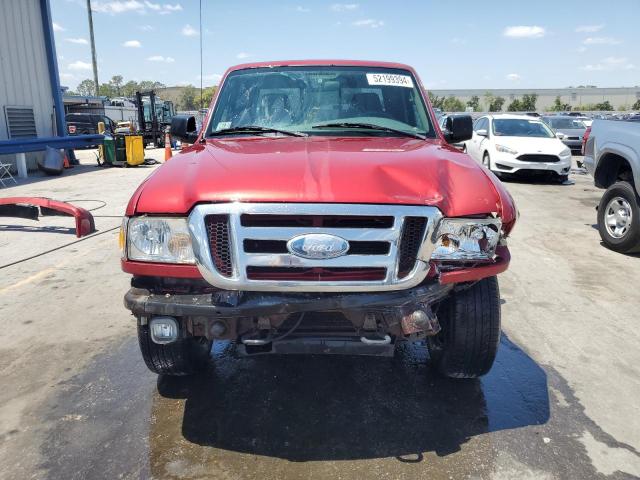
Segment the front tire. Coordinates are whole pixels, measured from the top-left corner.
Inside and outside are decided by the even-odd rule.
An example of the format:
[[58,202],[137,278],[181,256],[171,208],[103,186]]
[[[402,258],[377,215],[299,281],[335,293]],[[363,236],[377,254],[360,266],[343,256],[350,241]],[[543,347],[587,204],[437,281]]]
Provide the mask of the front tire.
[[608,188],[602,197],[598,209],[597,219],[599,232],[604,245],[617,252],[628,253],[640,251],[640,201],[632,184],[624,181],[619,181]]
[[153,372],[158,374],[178,376],[191,375],[206,368],[209,361],[212,341],[202,338],[192,337],[184,338],[165,345],[156,344],[151,338],[148,324],[142,325],[138,324],[138,337],[141,353],[147,367]]
[[490,172],[491,170],[491,166],[489,153],[487,152],[485,152],[483,156],[483,159],[482,163]]
[[495,276],[480,280],[469,288],[454,293],[438,307],[438,316],[442,330],[435,336],[429,337],[427,343],[433,367],[443,376],[454,378],[475,378],[485,374],[491,369],[496,355],[500,338],[500,298],[497,278]]

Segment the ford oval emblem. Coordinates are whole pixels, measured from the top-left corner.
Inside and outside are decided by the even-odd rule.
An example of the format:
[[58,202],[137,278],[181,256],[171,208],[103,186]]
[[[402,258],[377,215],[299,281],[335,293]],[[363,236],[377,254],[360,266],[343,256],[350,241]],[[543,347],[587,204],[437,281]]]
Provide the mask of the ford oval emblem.
[[349,249],[349,245],[348,241],[338,236],[327,234],[307,234],[294,237],[287,242],[287,248],[290,253],[299,257],[310,259],[329,259],[338,257],[346,254]]

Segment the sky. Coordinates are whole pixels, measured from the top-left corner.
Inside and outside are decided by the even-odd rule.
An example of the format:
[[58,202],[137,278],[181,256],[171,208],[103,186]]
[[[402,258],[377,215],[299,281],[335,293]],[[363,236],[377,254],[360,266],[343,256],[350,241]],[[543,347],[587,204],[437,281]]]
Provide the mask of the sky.
[[[326,1],[202,0],[202,33],[199,26],[199,0],[92,0],[94,26],[100,84],[119,74],[127,80],[154,80],[169,85],[200,85],[200,35],[203,41],[203,82],[205,86],[216,85],[227,68],[240,63],[269,60],[326,58],[394,61],[413,65],[428,89],[488,88],[558,88],[581,85],[612,87],[640,85],[640,40],[637,23],[640,13],[640,0],[616,0],[606,4],[600,0],[538,0],[531,2],[496,0],[459,0],[455,2],[428,0],[375,1],[349,0],[345,3]],[[92,77],[86,0],[51,0],[61,84],[74,89],[81,80]]]

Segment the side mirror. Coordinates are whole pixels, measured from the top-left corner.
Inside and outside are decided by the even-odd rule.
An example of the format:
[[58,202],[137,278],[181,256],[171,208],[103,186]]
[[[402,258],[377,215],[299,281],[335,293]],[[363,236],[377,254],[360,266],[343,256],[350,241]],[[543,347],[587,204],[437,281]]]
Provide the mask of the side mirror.
[[185,143],[192,144],[196,142],[198,135],[196,124],[196,120],[194,116],[182,115],[177,115],[172,118],[170,130],[171,136]]
[[457,143],[471,139],[473,131],[471,115],[453,115],[448,117],[447,116],[445,138],[448,143]]
[[475,132],[475,133],[480,136],[487,137],[488,135],[488,133],[486,129],[481,129]]
[[557,138],[561,140],[565,138],[565,134],[558,132],[555,134],[556,138]]

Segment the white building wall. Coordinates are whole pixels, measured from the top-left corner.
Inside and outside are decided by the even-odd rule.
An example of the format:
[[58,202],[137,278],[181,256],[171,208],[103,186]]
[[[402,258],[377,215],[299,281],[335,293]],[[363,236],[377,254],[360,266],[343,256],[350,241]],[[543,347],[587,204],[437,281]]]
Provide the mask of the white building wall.
[[[49,77],[39,0],[0,0],[0,140],[9,140],[4,106],[26,106],[33,107],[37,133],[39,137],[55,136],[54,123],[54,104]],[[36,160],[42,153],[27,154],[29,167],[34,169]],[[0,156],[0,161],[15,163],[15,155]]]

